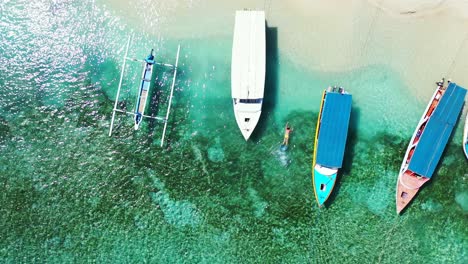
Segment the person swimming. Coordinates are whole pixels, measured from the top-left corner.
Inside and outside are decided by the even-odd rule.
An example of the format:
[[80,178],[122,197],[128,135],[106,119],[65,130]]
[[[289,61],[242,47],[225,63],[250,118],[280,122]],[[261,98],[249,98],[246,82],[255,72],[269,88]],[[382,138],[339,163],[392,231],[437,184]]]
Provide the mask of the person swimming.
[[280,148],[283,151],[285,151],[288,147],[290,133],[292,132],[292,128],[289,125],[289,123],[287,123],[285,128],[285,132],[283,142]]

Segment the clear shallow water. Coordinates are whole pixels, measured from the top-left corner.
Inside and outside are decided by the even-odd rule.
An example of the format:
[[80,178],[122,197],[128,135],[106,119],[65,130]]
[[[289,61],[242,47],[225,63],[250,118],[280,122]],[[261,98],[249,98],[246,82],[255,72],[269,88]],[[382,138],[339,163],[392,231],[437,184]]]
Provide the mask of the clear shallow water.
[[[143,262],[250,262],[325,263],[362,261],[388,263],[402,262],[466,263],[467,232],[465,227],[467,206],[466,161],[460,149],[458,137],[452,139],[437,174],[402,216],[395,216],[394,191],[397,172],[412,130],[425,104],[412,104],[407,91],[399,78],[391,69],[377,65],[350,72],[334,73],[314,72],[296,65],[274,47],[274,31],[270,31],[269,63],[264,113],[251,142],[244,142],[234,120],[230,97],[230,38],[196,39],[157,39],[130,27],[104,7],[64,1],[36,2],[0,2],[0,175],[2,190],[0,197],[0,259],[4,262]],[[177,42],[182,44],[181,63],[168,137],[168,148],[159,148],[160,124],[148,122],[137,132],[133,131],[131,118],[121,116],[113,138],[107,135],[126,37],[132,30],[137,33],[130,56],[142,57],[154,46],[158,46],[162,61],[173,63]],[[354,108],[344,171],[328,208],[319,210],[313,197],[310,169],[313,136],[321,89],[335,83],[345,85],[353,94]],[[158,92],[152,94],[162,107],[152,106],[152,111],[163,113],[170,82],[168,71],[157,75]],[[294,125],[290,150],[285,153],[278,152],[285,120]],[[132,86],[139,74],[139,65],[130,64],[123,85]],[[133,90],[122,91],[121,99],[128,98],[128,109],[134,102]],[[411,245],[411,255],[399,250],[406,245]]]

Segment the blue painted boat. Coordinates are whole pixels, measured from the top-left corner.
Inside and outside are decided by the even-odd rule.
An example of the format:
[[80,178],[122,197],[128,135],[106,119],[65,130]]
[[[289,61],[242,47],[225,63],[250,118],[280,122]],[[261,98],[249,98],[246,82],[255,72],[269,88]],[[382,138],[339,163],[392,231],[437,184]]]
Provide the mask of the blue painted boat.
[[150,87],[151,85],[151,81],[152,77],[153,69],[155,62],[154,60],[153,49],[152,49],[149,55],[145,58],[144,63],[142,74],[142,78],[140,82],[140,85],[136,104],[134,122],[135,126],[135,130],[137,130],[143,118]]
[[468,114],[467,112],[465,123],[463,137],[463,144],[462,142],[464,152],[467,159],[468,159]]
[[414,132],[402,163],[397,183],[396,200],[396,205],[397,213],[400,213],[413,199],[423,184],[430,180],[436,168],[455,125],[460,115],[463,106],[466,90],[452,82],[446,88],[444,80],[437,83],[437,88]]
[[319,206],[323,205],[329,197],[334,187],[337,178],[338,172],[342,165],[346,143],[350,117],[352,100],[352,96],[342,88],[330,87],[323,93],[317,125],[314,147],[312,177],[315,196]]

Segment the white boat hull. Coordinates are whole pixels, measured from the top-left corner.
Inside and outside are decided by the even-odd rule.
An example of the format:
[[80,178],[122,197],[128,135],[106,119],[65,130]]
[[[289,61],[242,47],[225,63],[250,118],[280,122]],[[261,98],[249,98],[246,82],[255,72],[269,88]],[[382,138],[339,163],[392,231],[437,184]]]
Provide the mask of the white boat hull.
[[466,117],[464,129],[463,140],[463,144],[462,144],[465,155],[468,160],[468,114],[467,112]]
[[237,123],[245,140],[248,140],[259,121],[261,113],[261,108],[262,104],[251,104],[235,103],[234,101],[234,112]]
[[266,58],[266,52],[265,13],[262,11],[244,11],[236,11],[232,54],[231,77],[231,89],[236,120],[239,127],[243,135],[246,140],[250,137],[257,124],[261,114],[261,110],[264,94]]

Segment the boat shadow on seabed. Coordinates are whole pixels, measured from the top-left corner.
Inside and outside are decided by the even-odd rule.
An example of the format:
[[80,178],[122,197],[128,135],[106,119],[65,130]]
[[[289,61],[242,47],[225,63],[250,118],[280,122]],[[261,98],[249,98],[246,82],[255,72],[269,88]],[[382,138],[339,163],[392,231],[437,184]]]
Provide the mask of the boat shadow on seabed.
[[252,134],[252,139],[256,142],[261,139],[262,136],[267,128],[268,124],[268,120],[273,117],[272,113],[275,106],[277,102],[278,86],[278,70],[279,66],[278,57],[278,46],[277,27],[269,27],[266,23],[266,56],[265,89],[263,101],[262,112],[260,119],[255,129]]

